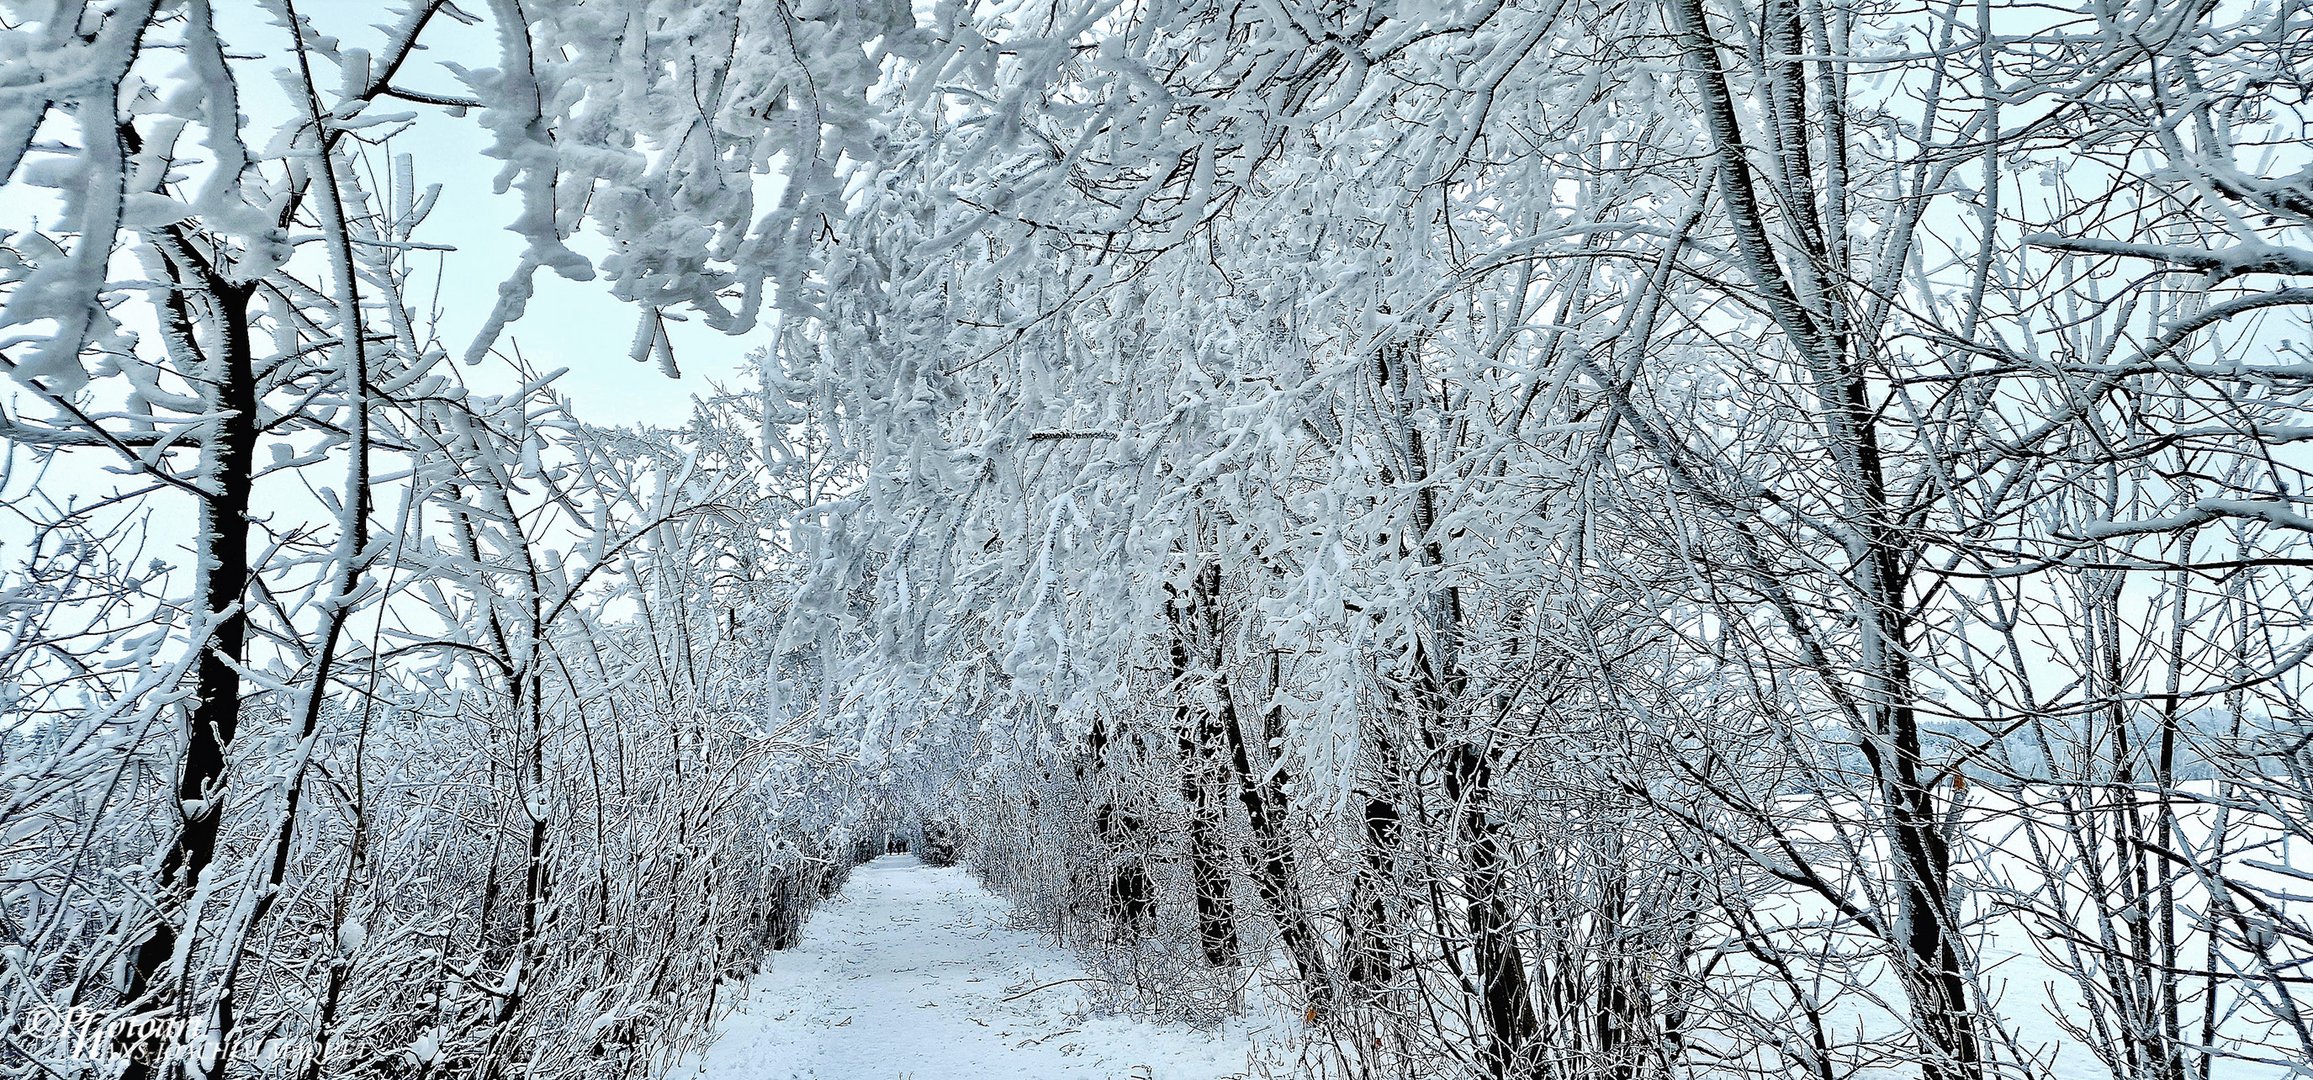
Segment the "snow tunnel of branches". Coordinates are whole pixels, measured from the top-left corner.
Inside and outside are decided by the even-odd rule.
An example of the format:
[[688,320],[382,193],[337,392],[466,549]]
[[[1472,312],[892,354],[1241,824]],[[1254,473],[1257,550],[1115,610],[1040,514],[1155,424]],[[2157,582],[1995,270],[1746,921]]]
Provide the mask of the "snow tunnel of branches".
[[1243,1075],[1472,1080],[2209,1080],[2301,1076],[2313,1054],[2313,494],[2313,9],[2301,0],[1132,0],[482,0],[4,0],[0,24],[0,1080],[652,1080],[678,1072],[864,862],[899,852],[1001,898],[1010,924],[1076,950],[1087,1009],[1211,1032],[1251,1015],[1277,1047]]

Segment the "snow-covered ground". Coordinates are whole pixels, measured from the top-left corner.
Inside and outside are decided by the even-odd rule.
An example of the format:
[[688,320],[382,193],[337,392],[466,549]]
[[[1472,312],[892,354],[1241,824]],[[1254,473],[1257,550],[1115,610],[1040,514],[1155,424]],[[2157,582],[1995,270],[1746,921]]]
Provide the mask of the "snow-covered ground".
[[814,914],[797,949],[779,953],[703,1055],[675,1069],[676,1078],[701,1075],[712,1080],[1010,1080],[1074,1077],[1143,1080],[1213,1080],[1246,1075],[1259,1030],[1243,1020],[1211,1030],[1087,1014],[1084,989],[1085,972],[1068,954],[1027,932],[1006,927],[1006,904],[982,889],[960,869],[927,867],[911,856],[887,856],[857,868],[840,896]]

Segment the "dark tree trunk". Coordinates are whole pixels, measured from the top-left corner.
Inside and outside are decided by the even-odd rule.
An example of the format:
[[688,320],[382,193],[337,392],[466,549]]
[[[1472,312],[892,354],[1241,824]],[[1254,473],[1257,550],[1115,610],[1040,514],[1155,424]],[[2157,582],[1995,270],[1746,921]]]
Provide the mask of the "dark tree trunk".
[[[242,604],[250,574],[247,520],[253,485],[253,455],[258,432],[258,396],[247,310],[252,288],[224,283],[203,268],[181,267],[172,259],[173,271],[203,275],[217,330],[217,354],[211,395],[219,420],[206,446],[205,495],[198,503],[196,554],[201,617],[222,615],[201,651],[195,670],[195,691],[185,713],[187,741],[177,783],[180,824],[160,870],[165,893],[157,924],[134,951],[122,998],[149,1014],[181,1005],[183,986],[161,984],[181,939],[193,929],[177,922],[198,917],[188,907],[216,855],[224,800],[226,757],[237,730],[242,686],[239,672],[249,628]],[[129,1061],[119,1080],[149,1080],[158,1071],[167,1048],[145,1045],[125,1048]]]
[[1256,769],[1247,736],[1229,686],[1220,616],[1221,570],[1217,560],[1206,563],[1196,578],[1196,603],[1213,673],[1213,694],[1239,797],[1246,812],[1254,841],[1244,854],[1258,894],[1271,913],[1303,987],[1306,1007],[1314,1015],[1323,1015],[1332,1009],[1332,982],[1316,926],[1301,901],[1294,851],[1286,831],[1288,808],[1280,769]]
[[1465,873],[1464,895],[1484,1018],[1491,1037],[1485,1057],[1490,1076],[1503,1079],[1523,1075],[1537,1025],[1523,953],[1515,939],[1516,925],[1509,912],[1504,885],[1511,860],[1489,809],[1492,763],[1483,751],[1464,742],[1451,753],[1446,785],[1447,798],[1458,807],[1457,822]]
[[1189,812],[1187,843],[1200,947],[1207,962],[1217,966],[1236,965],[1240,952],[1234,921],[1234,903],[1224,849],[1218,836],[1222,805],[1215,789],[1225,785],[1219,766],[1217,743],[1223,738],[1215,710],[1195,707],[1189,700],[1192,674],[1188,629],[1184,624],[1190,615],[1182,597],[1173,595],[1171,657],[1177,706],[1176,723],[1183,765],[1181,790]]
[[1381,798],[1367,798],[1364,815],[1364,864],[1352,884],[1352,912],[1347,977],[1353,983],[1368,987],[1384,985],[1396,975],[1396,964],[1388,936],[1388,915],[1385,900],[1393,884],[1393,856],[1398,840],[1398,812],[1395,805]]
[[[1836,467],[1842,512],[1867,553],[1848,574],[1861,653],[1850,667],[1836,667],[1820,655],[1808,661],[1855,728],[1875,782],[1891,856],[1887,887],[1898,903],[1895,925],[1885,929],[1923,1046],[1923,1080],[1979,1080],[1987,1073],[1951,894],[1952,866],[1930,770],[1925,767],[1909,659],[1908,563],[1920,543],[1901,523],[1913,510],[1890,494],[1862,357],[1873,351],[1845,299],[1847,282],[1825,279],[1847,269],[1824,244],[1803,138],[1783,151],[1783,182],[1768,187],[1785,201],[1774,215],[1762,203],[1735,96],[1701,0],[1676,0],[1669,7],[1685,74],[1701,97],[1700,119],[1716,150],[1718,191],[1740,258],[1757,294],[1806,372],[1815,396],[1823,447]],[[1838,93],[1807,93],[1805,63],[1789,58],[1799,6],[1779,2],[1763,8],[1765,38],[1781,38],[1783,55],[1762,74],[1788,123],[1810,99],[1837,110]],[[1767,229],[1781,223],[1804,255],[1786,265]],[[1846,133],[1835,115],[1823,143],[1831,160],[1840,157]],[[1787,608],[1781,616],[1802,639],[1810,635],[1804,617]],[[1776,143],[1793,138],[1788,131],[1774,134]]]
[[1154,891],[1144,863],[1147,845],[1146,824],[1141,816],[1119,806],[1109,781],[1111,741],[1105,722],[1096,717],[1088,736],[1089,760],[1078,768],[1078,779],[1102,794],[1091,818],[1105,869],[1104,910],[1107,933],[1111,940],[1130,941],[1145,935],[1154,923]]

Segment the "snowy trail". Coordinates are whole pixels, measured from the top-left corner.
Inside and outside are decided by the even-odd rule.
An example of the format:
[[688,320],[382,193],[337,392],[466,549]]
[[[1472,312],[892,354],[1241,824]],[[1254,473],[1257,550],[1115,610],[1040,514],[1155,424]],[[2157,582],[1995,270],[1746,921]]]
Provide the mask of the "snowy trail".
[[959,869],[931,869],[910,856],[886,856],[856,869],[841,896],[813,915],[797,948],[779,954],[703,1056],[675,1073],[719,1080],[953,1080],[1090,1077],[1138,1080],[1213,1080],[1244,1075],[1253,1039],[1240,1022],[1206,1033],[1180,1025],[1084,1015],[1082,986],[1066,984],[1022,994],[1031,988],[1085,975],[1065,952],[1005,924],[1006,906]]

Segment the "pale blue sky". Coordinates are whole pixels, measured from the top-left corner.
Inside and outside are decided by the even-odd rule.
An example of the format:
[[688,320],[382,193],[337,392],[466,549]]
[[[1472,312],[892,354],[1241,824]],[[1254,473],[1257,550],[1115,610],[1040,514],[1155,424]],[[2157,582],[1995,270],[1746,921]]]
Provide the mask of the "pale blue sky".
[[[768,327],[732,338],[696,323],[667,323],[683,378],[670,381],[653,365],[633,362],[627,355],[638,317],[635,309],[614,299],[600,282],[569,282],[542,270],[526,314],[497,343],[502,351],[516,348],[540,370],[569,369],[557,386],[571,398],[582,419],[605,424],[676,424],[688,419],[692,395],[709,392],[711,380],[734,386],[740,360],[750,348],[770,342]],[[416,125],[393,140],[393,151],[412,154],[418,184],[441,183],[441,200],[420,234],[427,242],[455,245],[454,255],[420,257],[419,266],[442,258],[441,296],[434,298],[430,280],[411,302],[439,307],[444,344],[458,356],[494,307],[498,286],[518,262],[522,239],[506,227],[519,211],[512,196],[493,192],[501,163],[485,155],[489,140],[471,116],[457,119],[434,107],[393,102],[384,108],[418,114]],[[454,93],[463,89],[441,65],[446,59],[473,68],[495,67],[498,57],[494,31],[487,23],[472,28],[438,17],[420,40],[429,47],[405,67],[396,85]],[[375,0],[302,0],[297,10],[324,31],[353,46],[376,47],[385,37],[374,25],[392,18]],[[250,5],[220,5],[221,32],[235,52],[279,55],[288,45],[288,33]],[[592,232],[573,240],[572,247],[592,257],[603,250]],[[249,135],[259,142],[273,126],[259,115]],[[244,107],[254,115],[267,103],[251,100]],[[487,386],[491,373],[468,372]]]

